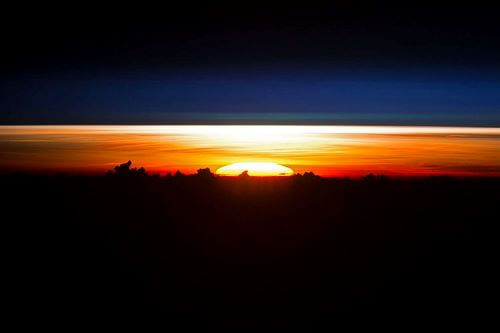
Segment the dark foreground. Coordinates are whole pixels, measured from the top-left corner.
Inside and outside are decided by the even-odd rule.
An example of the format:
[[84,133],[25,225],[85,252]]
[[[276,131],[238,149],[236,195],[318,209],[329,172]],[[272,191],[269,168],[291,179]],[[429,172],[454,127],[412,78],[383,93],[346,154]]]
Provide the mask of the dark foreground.
[[355,315],[359,320],[374,315],[383,320],[409,316],[420,321],[434,317],[475,318],[491,315],[487,301],[491,293],[492,273],[497,263],[493,254],[493,225],[499,222],[500,179],[462,179],[440,178],[404,180],[378,179],[347,180],[291,178],[282,179],[186,177],[88,177],[11,175],[0,177],[3,194],[3,222],[7,259],[4,264],[9,308],[21,321],[88,322],[103,318],[123,322],[160,318],[164,325],[210,323],[246,326],[256,323],[287,324],[328,323],[343,315]]

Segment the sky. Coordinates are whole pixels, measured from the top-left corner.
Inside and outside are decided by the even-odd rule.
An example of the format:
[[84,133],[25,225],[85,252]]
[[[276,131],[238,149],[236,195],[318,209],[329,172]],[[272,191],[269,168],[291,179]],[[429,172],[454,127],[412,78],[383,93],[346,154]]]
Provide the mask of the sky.
[[362,7],[347,3],[319,7],[259,4],[166,4],[166,8],[113,7],[70,4],[64,7],[57,5],[6,5],[0,26],[2,50],[0,57],[0,171],[26,170],[103,172],[130,159],[136,164],[158,173],[182,171],[190,174],[203,166],[214,170],[236,163],[276,163],[295,172],[313,171],[324,176],[359,176],[369,173],[382,173],[390,175],[499,175],[500,83],[500,12],[494,8],[450,7]]
[[[54,173],[60,172],[101,174],[130,159],[135,167],[144,166],[148,172],[163,175],[180,171],[187,174],[194,174],[200,168],[209,167],[213,172],[236,163],[244,163],[242,171],[247,167],[251,172],[256,170],[250,163],[273,163],[290,169],[290,173],[302,173],[312,171],[318,175],[329,177],[359,177],[371,173],[392,176],[422,176],[443,175],[466,176],[500,176],[500,128],[479,127],[397,126],[377,126],[231,125],[53,125],[49,126],[0,126],[0,172],[20,171]],[[278,174],[289,171],[279,170]]]
[[59,14],[61,8],[44,7],[8,8],[9,16],[1,23],[2,41],[0,88],[0,124],[318,124],[500,126],[500,26],[496,10],[489,8],[396,8],[341,6],[316,7],[216,5],[210,6],[172,6],[164,10],[151,8],[145,12],[134,9],[133,15],[111,8],[66,8],[63,15]]

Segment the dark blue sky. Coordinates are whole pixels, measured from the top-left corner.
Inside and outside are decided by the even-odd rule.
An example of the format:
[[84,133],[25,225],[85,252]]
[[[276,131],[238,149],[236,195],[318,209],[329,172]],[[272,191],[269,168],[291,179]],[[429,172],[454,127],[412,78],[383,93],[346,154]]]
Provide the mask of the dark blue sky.
[[196,9],[176,7],[158,17],[149,15],[143,20],[130,20],[118,15],[84,15],[76,11],[60,16],[47,7],[27,13],[24,9],[3,22],[1,28],[10,32],[3,41],[0,83],[0,124],[59,123],[355,123],[400,124],[500,125],[500,26],[495,9],[448,8],[418,9],[335,7],[315,8],[253,7],[225,6]]
[[322,72],[316,71],[261,72],[253,71],[249,73],[233,71],[228,72],[199,72],[129,75],[98,75],[68,74],[64,76],[15,79],[3,82],[1,103],[3,123],[254,123],[355,123],[481,125],[500,125],[500,82],[489,73],[438,72],[425,73],[384,71],[361,73]]

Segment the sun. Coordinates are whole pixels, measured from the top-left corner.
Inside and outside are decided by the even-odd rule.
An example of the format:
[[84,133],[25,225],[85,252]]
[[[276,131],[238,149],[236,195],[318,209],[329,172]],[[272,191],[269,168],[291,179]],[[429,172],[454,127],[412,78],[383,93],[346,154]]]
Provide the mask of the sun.
[[285,166],[276,163],[270,162],[240,162],[224,166],[216,170],[216,174],[223,176],[237,176],[246,171],[247,171],[249,176],[288,176],[293,175],[293,170]]

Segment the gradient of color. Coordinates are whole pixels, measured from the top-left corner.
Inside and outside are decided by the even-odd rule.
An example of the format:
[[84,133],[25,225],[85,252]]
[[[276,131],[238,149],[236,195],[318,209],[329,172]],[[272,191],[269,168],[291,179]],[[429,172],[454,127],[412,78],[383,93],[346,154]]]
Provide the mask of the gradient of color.
[[193,126],[127,126],[109,125],[95,126],[76,125],[72,126],[0,126],[0,171],[21,171],[102,173],[120,163],[132,160],[135,166],[144,166],[149,172],[162,174],[179,170],[185,173],[194,173],[198,168],[209,167],[214,171],[229,164],[255,162],[280,164],[300,173],[311,171],[323,176],[360,176],[370,173],[407,176],[420,175],[494,176],[500,175],[500,128],[444,127],[376,126],[242,126],[238,125],[224,126],[207,125]]

